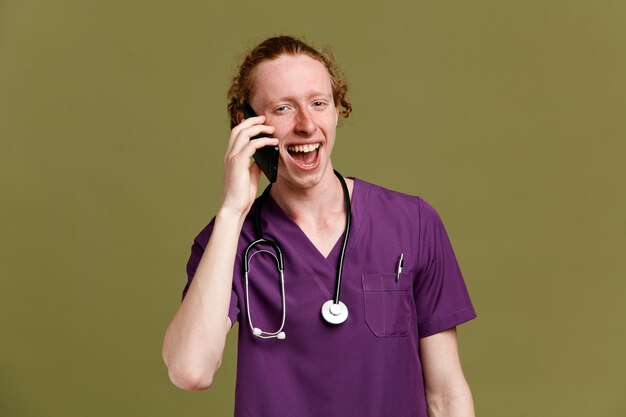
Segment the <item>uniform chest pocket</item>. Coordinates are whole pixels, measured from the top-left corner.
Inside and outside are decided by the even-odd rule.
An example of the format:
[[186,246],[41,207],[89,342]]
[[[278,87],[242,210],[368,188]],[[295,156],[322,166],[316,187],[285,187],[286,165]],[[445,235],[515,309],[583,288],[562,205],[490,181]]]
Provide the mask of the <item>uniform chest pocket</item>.
[[365,320],[368,326],[377,337],[400,337],[408,335],[414,303],[413,298],[411,274],[401,273],[398,281],[396,284],[396,274],[391,273],[383,274],[362,274],[362,282],[364,298]]

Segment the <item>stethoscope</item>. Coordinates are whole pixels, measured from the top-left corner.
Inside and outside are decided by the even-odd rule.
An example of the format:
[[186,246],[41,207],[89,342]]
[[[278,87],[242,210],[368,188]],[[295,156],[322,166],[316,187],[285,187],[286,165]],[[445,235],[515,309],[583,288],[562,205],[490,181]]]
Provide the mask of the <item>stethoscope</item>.
[[[279,244],[275,241],[263,238],[263,233],[261,223],[261,214],[262,206],[269,194],[271,187],[271,182],[260,197],[255,210],[255,227],[256,239],[246,249],[244,255],[244,270],[246,305],[248,316],[248,322],[253,335],[263,339],[276,338],[281,340],[286,338],[284,330],[286,315],[286,306],[284,279],[284,264],[282,251]],[[253,257],[260,253],[268,253],[275,259],[280,278],[282,313],[282,321],[278,330],[274,332],[266,332],[253,325],[249,299],[249,264]],[[325,321],[331,324],[341,324],[348,318],[348,310],[345,304],[340,301],[340,293],[344,258],[346,249],[351,222],[351,206],[349,192],[345,180],[337,170],[333,171],[340,181],[343,190],[343,194],[346,207],[346,224],[337,273],[334,298],[325,302],[322,306],[321,313]],[[250,251],[256,247],[263,245],[274,248],[274,252],[264,249],[257,250],[249,256]]]

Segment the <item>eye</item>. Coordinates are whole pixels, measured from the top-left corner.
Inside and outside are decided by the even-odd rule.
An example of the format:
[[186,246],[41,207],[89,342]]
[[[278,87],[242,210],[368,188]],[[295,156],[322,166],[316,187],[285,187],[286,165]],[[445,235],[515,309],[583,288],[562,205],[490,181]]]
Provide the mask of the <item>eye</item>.
[[277,113],[284,113],[288,110],[288,106],[282,105],[277,107],[273,110]]
[[323,101],[318,100],[318,101],[313,102],[313,106],[316,107],[322,107],[326,105],[327,104]]

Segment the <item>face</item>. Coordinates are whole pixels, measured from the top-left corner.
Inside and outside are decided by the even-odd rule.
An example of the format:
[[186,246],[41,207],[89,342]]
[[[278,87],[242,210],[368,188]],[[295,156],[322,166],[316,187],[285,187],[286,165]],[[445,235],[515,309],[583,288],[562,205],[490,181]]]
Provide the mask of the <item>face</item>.
[[330,158],[335,140],[338,111],[334,103],[330,76],[323,63],[304,55],[281,55],[276,59],[263,62],[256,67],[253,74],[254,88],[250,103],[257,114],[262,114],[266,116],[265,124],[275,127],[274,136],[279,139],[280,158],[278,173],[278,182],[286,182],[298,188],[310,187],[319,183],[325,178],[332,177],[332,165]]

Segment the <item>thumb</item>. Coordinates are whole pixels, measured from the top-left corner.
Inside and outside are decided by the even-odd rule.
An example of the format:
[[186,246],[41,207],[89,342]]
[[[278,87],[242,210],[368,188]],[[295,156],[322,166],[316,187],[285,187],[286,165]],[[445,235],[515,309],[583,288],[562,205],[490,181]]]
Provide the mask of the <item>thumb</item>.
[[260,176],[262,171],[258,164],[257,165],[256,161],[250,165],[249,170],[250,177],[251,181],[251,183],[258,186]]

